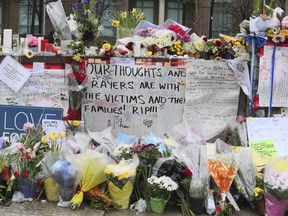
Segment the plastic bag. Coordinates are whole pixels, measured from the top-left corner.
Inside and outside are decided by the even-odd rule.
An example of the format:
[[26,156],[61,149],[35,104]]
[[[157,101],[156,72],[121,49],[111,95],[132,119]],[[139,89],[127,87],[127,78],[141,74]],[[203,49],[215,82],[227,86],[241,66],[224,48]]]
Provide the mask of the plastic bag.
[[137,36],[146,37],[152,37],[153,34],[157,31],[161,29],[165,29],[164,27],[156,25],[145,20],[141,20],[135,29],[133,34]]
[[147,208],[147,205],[145,200],[141,198],[136,202],[134,203],[130,206],[130,210],[135,210],[140,213],[143,212],[145,212]]
[[79,183],[79,190],[74,196],[71,201],[72,205],[72,208],[76,208],[80,206],[83,200],[84,196],[84,192],[87,192],[93,188],[106,181],[106,178],[104,173],[104,169],[109,161],[110,162],[111,162],[106,155],[96,152],[89,150],[85,150],[83,153],[66,157],[66,159],[72,162],[78,169],[81,173],[82,175],[81,179]]
[[51,2],[46,5],[47,14],[48,14],[51,21],[55,30],[59,35],[61,39],[66,40],[67,40],[71,39],[71,35],[70,28],[68,24],[63,6],[62,2],[63,1],[59,0],[55,2]]
[[211,215],[215,212],[216,208],[213,194],[213,191],[210,191],[208,194],[208,195],[205,200],[205,206],[207,214]]
[[224,140],[227,144],[235,146],[240,146],[247,147],[247,142],[248,138],[247,133],[246,122],[245,122],[238,120],[240,118],[236,118],[229,122],[229,124],[225,127],[224,132]]
[[50,170],[52,175],[52,177],[57,184],[59,184],[59,193],[60,195],[59,200],[60,200],[58,204],[60,206],[66,207],[70,206],[70,201],[72,197],[73,197],[75,193],[76,187],[79,181],[80,174],[78,170],[71,162],[64,160],[59,160],[55,162],[55,163],[51,168]]
[[44,180],[44,190],[48,201],[50,201],[54,202],[58,201],[59,197],[59,187],[58,189],[59,185],[54,181],[55,180],[51,177]]
[[162,25],[159,25],[165,28],[167,28],[172,25],[176,25],[182,28],[186,33],[187,35],[191,30],[191,28],[189,28],[180,24],[175,21],[171,19],[167,19]]

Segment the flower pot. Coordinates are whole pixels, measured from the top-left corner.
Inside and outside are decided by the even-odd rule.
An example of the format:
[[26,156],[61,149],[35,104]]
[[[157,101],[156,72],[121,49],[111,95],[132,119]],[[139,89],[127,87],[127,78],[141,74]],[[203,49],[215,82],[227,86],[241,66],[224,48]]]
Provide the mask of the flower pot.
[[265,200],[259,200],[258,201],[257,200],[255,204],[258,214],[261,215],[265,215]]
[[167,200],[156,198],[151,197],[150,200],[151,210],[156,213],[160,213],[160,214],[164,212],[167,201]]
[[19,181],[19,190],[24,196],[24,198],[33,198],[36,192],[36,188],[37,186],[35,182],[31,181],[30,182],[28,178],[20,178]]
[[134,28],[127,28],[121,27],[117,27],[117,40],[120,39],[127,37],[132,36],[134,31]]
[[189,206],[191,210],[192,210],[195,215],[199,215],[203,214],[205,205],[205,198],[197,198],[189,197]]

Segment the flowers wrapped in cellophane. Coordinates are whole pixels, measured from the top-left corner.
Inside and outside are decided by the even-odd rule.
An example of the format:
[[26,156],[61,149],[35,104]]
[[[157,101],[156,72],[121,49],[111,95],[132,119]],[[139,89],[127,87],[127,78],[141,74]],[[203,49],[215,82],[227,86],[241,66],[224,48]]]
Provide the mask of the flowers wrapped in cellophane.
[[225,153],[217,154],[212,156],[208,159],[209,169],[210,173],[221,192],[221,195],[222,201],[225,201],[226,196],[233,181],[235,177],[240,166],[240,163],[239,154],[235,152],[231,152],[233,153]]
[[[106,178],[104,173],[104,169],[111,160],[106,155],[87,149],[83,153],[74,155],[67,156],[66,158],[70,161],[77,167],[81,174],[81,179],[79,183],[77,193],[73,197],[71,201],[72,205],[71,208],[76,209],[80,206],[82,202],[84,197],[84,193],[86,193],[93,189],[102,183],[106,181]],[[108,207],[112,201],[106,197],[105,200]],[[99,189],[94,189],[97,190]]]
[[270,163],[266,164],[264,178],[264,185],[267,193],[266,194],[266,212],[268,216],[280,216],[284,215],[288,205],[288,165],[287,167],[288,162],[288,158],[284,159],[283,159],[279,157],[274,157]]
[[59,203],[56,205],[63,207],[68,207],[71,205],[70,201],[73,196],[74,196],[76,189],[76,187],[80,179],[80,173],[76,166],[74,166],[71,162],[64,160],[57,160],[54,164],[50,169],[50,171],[54,180],[59,186]]
[[81,104],[88,86],[88,78],[86,73],[85,62],[85,61],[80,60],[82,61],[72,63],[72,65],[66,64],[65,69],[67,74],[66,81],[66,85],[69,91],[69,104],[68,115],[64,117],[64,120],[81,120]]
[[134,159],[126,160],[121,160],[118,164],[114,165],[107,165],[104,171],[105,172],[108,183],[108,187],[109,193],[113,201],[120,206],[121,209],[127,209],[129,206],[130,197],[132,193],[133,189],[133,184],[135,179],[137,166],[139,165],[139,160],[138,156],[134,153],[133,158]]

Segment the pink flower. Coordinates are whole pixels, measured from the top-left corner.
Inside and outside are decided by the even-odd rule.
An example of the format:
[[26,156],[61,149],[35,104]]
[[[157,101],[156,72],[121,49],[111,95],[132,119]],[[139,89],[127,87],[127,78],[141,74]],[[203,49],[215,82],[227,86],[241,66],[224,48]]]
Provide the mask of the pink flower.
[[34,36],[30,37],[28,37],[27,40],[27,44],[29,47],[33,47],[38,45],[38,38]]
[[24,124],[23,129],[26,133],[27,131],[35,129],[35,127],[33,123],[29,122],[28,122]]

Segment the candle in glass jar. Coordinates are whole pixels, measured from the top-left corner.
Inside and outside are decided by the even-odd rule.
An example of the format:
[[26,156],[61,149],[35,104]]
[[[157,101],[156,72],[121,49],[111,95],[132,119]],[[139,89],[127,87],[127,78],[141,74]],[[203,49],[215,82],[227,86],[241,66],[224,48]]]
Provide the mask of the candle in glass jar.
[[4,29],[3,34],[3,46],[6,47],[12,48],[12,29]]
[[43,39],[42,41],[41,39],[41,49],[39,50],[44,51],[45,51],[45,46],[48,42],[48,40],[47,39]]

